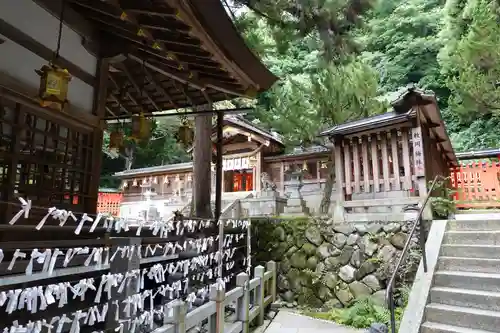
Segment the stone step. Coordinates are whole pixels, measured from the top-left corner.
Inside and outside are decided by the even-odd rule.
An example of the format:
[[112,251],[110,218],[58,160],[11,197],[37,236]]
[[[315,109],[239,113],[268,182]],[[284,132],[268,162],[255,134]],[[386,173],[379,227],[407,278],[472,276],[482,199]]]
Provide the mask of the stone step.
[[461,257],[443,257],[438,258],[438,270],[448,270],[459,271],[472,272],[491,273],[495,273],[500,272],[500,259],[477,258]]
[[443,244],[454,244],[477,245],[500,245],[500,231],[449,231],[444,234]]
[[430,303],[436,303],[457,306],[467,307],[485,310],[496,311],[500,310],[500,292],[494,292],[478,290],[443,287],[432,287],[430,293]]
[[476,245],[454,244],[446,244],[442,246],[440,255],[450,257],[462,257],[479,258],[483,258],[500,259],[500,245]]
[[420,333],[493,333],[495,332],[476,329],[472,329],[458,326],[448,325],[432,322],[424,322],[421,327]]
[[498,327],[500,327],[500,312],[463,307],[442,304],[430,303],[425,307],[425,320],[427,321],[449,325],[454,325],[467,328],[485,330],[487,331],[498,332]]
[[437,270],[434,275],[434,286],[439,287],[446,287],[457,288],[470,289],[494,292],[500,292],[500,274],[490,273],[469,272],[445,270]]
[[448,222],[449,230],[460,231],[466,231],[479,230],[477,231],[493,230],[500,231],[500,220],[452,220]]

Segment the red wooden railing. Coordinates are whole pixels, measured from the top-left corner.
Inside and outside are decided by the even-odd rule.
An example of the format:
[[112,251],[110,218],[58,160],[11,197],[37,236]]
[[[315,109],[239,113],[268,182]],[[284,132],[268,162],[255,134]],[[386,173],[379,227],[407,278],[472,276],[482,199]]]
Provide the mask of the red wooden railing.
[[118,216],[121,202],[123,197],[122,193],[118,192],[112,192],[100,191],[98,195],[98,200],[97,213],[109,213],[114,216]]
[[454,199],[457,203],[457,208],[495,208],[500,207],[500,163],[496,162],[472,162],[451,170],[451,181],[452,185],[457,191],[454,196]]

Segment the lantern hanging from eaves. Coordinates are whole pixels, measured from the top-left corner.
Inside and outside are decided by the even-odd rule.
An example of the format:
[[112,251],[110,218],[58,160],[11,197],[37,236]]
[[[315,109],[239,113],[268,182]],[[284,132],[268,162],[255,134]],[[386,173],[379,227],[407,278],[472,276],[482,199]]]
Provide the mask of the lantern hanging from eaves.
[[131,138],[137,142],[140,141],[145,141],[150,138],[149,137],[151,133],[151,121],[150,121],[141,113],[142,114],[132,116],[132,131]]
[[52,107],[62,112],[67,102],[68,86],[71,79],[71,76],[67,70],[52,64],[45,65],[39,70],[34,70],[40,77],[40,83],[38,95],[41,107]]
[[124,140],[124,136],[123,131],[119,130],[115,130],[110,133],[109,150],[119,150],[123,145]]
[[182,121],[180,126],[178,130],[178,139],[185,147],[192,145],[194,138],[194,130],[192,125],[185,117]]

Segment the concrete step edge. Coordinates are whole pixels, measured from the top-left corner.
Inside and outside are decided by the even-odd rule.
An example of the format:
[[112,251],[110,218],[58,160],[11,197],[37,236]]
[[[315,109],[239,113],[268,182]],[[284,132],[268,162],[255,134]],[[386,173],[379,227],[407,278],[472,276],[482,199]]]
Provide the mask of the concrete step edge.
[[465,295],[477,295],[485,297],[493,297],[500,298],[500,292],[494,292],[481,290],[467,289],[459,288],[447,287],[443,287],[439,286],[441,287],[432,287],[430,292],[434,291],[438,291],[448,293],[460,294]]
[[[456,247],[475,248],[490,248],[499,249],[500,251],[500,245],[496,245],[478,244],[442,244],[443,247],[453,247],[458,248]],[[500,256],[500,253],[499,254]]]
[[462,257],[456,257],[442,256],[437,260],[441,260],[443,259],[447,260],[450,259],[454,260],[473,261],[494,262],[499,263],[500,265],[500,259],[488,258],[480,258]]
[[448,311],[453,312],[457,312],[465,314],[481,316],[494,317],[500,319],[500,311],[482,310],[484,309],[470,308],[450,305],[437,303],[431,303],[426,305],[426,309],[435,310]]
[[445,232],[445,235],[458,235],[477,234],[499,234],[500,236],[500,230],[450,230]]
[[463,277],[478,278],[482,278],[499,279],[500,281],[500,274],[492,273],[475,272],[461,271],[441,270],[435,271],[435,275],[439,275],[458,276]]
[[467,328],[458,326],[442,324],[428,321],[427,321],[422,324],[422,328],[423,327],[431,329],[436,329],[442,331],[452,332],[457,333],[494,333],[494,332],[482,330],[474,329]]

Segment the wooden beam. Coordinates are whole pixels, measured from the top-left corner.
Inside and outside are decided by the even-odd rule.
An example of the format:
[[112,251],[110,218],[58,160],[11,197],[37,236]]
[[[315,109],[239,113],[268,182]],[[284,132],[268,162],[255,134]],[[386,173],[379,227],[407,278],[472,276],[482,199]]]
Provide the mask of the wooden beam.
[[[142,108],[142,104],[138,102],[136,98],[131,95],[129,91],[125,90],[125,93],[128,98],[135,104],[140,108]],[[115,80],[111,74],[110,72],[108,75],[111,81],[118,90],[121,90],[121,88],[117,81]]]
[[117,66],[125,73],[125,74],[134,88],[135,88],[138,94],[144,94],[145,97],[150,101],[153,106],[157,111],[161,111],[162,108],[160,108],[148,93],[144,86],[142,90],[139,86],[126,66],[126,65],[122,63]]
[[[136,34],[148,40],[152,43],[152,48],[166,53],[168,59],[175,61],[178,69],[186,71],[191,76],[197,76],[197,73],[189,69],[187,63],[180,61],[174,53],[170,52],[166,46],[161,41],[157,40],[150,30],[152,26],[142,25],[136,17],[134,13],[127,10],[122,7],[119,0],[109,0],[104,4],[100,1],[88,1],[84,2],[80,1],[70,0],[74,3],[94,11],[97,11],[103,14],[117,18],[132,25],[137,28]],[[106,8],[106,4],[111,5],[122,13],[118,17],[108,11],[110,8]]]
[[[185,73],[175,73],[169,69],[163,67],[161,68],[158,66],[146,62],[146,66],[155,71],[182,83],[187,84],[197,89],[202,90],[208,87],[212,88],[223,93],[236,96],[244,96],[244,92],[235,90],[234,87],[230,87],[226,84],[218,82],[213,80],[207,79],[200,79],[192,78],[188,77]],[[144,61],[142,59],[132,54],[128,58],[141,63]]]
[[192,10],[188,2],[180,0],[165,0],[171,7],[179,10],[178,16],[181,20],[183,22],[193,28],[191,34],[193,36],[200,40],[205,47],[209,48],[210,53],[212,54],[215,61],[225,66],[224,71],[229,71],[233,74],[228,76],[234,76],[240,78],[242,84],[247,91],[248,89],[258,91],[259,89],[250,77],[233,62],[228,59],[224,53],[214,40],[210,36],[207,31],[200,22],[196,19],[196,15]]
[[132,112],[125,106],[123,104],[116,96],[111,93],[109,95],[119,106],[123,111],[131,116],[132,114],[133,116],[133,112]]
[[[48,48],[31,37],[27,35],[20,30],[1,19],[0,20],[0,33],[17,44],[29,50],[47,61],[52,61],[54,57],[54,51]],[[61,56],[54,62],[57,65],[68,70],[73,75],[94,88],[95,85],[95,77],[73,63]]]
[[180,108],[179,107],[174,101],[172,97],[163,86],[151,73],[147,68],[144,68],[144,72],[147,78],[155,87],[159,92],[167,97],[172,105],[176,108]]

